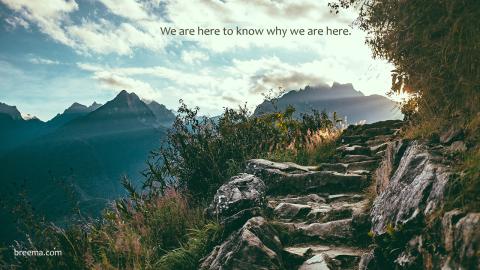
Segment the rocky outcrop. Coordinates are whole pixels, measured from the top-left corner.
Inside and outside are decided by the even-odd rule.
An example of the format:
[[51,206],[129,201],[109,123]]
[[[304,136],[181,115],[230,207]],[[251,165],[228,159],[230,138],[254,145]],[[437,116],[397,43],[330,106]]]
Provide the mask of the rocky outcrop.
[[201,265],[201,269],[217,270],[218,269],[226,270],[231,269],[242,269],[246,270],[255,269],[285,269],[281,256],[282,250],[282,245],[276,231],[271,227],[263,217],[255,217],[250,219],[243,225],[241,229],[233,233],[220,245],[214,248]]
[[359,268],[365,269],[480,269],[479,257],[480,253],[480,213],[465,213],[459,209],[453,210],[442,214],[448,182],[456,176],[451,173],[451,165],[448,158],[452,152],[462,152],[467,149],[462,140],[462,130],[450,129],[441,135],[439,141],[444,144],[427,143],[416,141],[409,142],[400,140],[389,142],[384,158],[375,173],[376,189],[378,196],[375,200],[370,214],[371,220],[371,230],[375,237],[375,248],[363,255]]
[[411,142],[407,147],[397,168],[384,191],[379,195],[375,201],[371,212],[372,220],[372,231],[377,234],[384,234],[388,225],[392,226],[397,230],[399,225],[404,227],[412,223],[421,221],[425,217],[441,207],[445,191],[445,186],[449,178],[450,174],[444,165],[440,163],[441,157],[430,152],[426,146],[416,142]]
[[266,188],[264,182],[256,176],[248,174],[240,174],[233,177],[225,184],[220,187],[217,191],[212,202],[206,211],[211,218],[216,219],[223,225],[228,232],[242,226],[250,218],[261,214],[261,210],[265,203]]

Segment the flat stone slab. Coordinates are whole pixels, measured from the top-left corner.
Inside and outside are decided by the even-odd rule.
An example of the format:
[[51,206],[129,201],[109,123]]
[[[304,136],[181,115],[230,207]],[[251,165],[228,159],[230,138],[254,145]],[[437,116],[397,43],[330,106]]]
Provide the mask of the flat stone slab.
[[369,177],[365,175],[361,175],[349,173],[341,173],[330,171],[318,171],[310,170],[318,167],[306,167],[289,163],[288,164],[256,159],[257,160],[250,160],[247,164],[247,172],[255,175],[263,180],[267,187],[267,194],[294,194],[317,193],[326,193],[356,191],[360,191],[369,184]]
[[300,204],[284,203],[280,203],[274,210],[274,215],[276,218],[293,220],[306,217],[306,216],[312,209],[312,207],[308,205]]
[[344,219],[321,223],[313,223],[309,224],[305,223],[281,222],[275,222],[277,228],[289,234],[289,243],[314,243],[337,244],[342,244],[344,245],[352,243],[353,239],[352,219]]

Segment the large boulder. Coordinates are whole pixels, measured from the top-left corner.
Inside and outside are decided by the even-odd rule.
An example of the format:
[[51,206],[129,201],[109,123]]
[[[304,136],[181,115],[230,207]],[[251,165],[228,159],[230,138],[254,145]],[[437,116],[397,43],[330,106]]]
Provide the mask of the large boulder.
[[220,269],[224,270],[235,269],[241,270],[242,269],[248,270],[253,269],[285,269],[281,256],[283,248],[277,233],[267,222],[263,217],[254,217],[247,221],[240,230],[233,233],[220,245],[216,247],[205,259],[202,263],[200,269],[204,269],[215,270]]
[[372,231],[376,234],[384,234],[388,225],[393,225],[396,230],[401,226],[407,225],[415,221],[422,220],[425,216],[430,214],[442,206],[446,183],[448,182],[450,174],[446,166],[440,162],[442,159],[429,151],[427,146],[417,142],[413,142],[408,145],[405,151],[396,170],[385,189],[375,200],[371,211],[372,225]]
[[242,226],[251,217],[260,215],[261,211],[265,204],[266,187],[263,181],[254,175],[243,173],[233,177],[225,184],[220,187],[217,191],[212,202],[205,212],[212,218],[217,219],[220,223],[224,225],[226,230],[229,231],[234,230]]

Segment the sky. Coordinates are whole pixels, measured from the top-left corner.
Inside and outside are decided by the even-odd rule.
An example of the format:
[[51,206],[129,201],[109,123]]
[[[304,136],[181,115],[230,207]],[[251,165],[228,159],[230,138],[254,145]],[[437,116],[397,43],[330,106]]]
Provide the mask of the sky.
[[[259,104],[270,89],[299,89],[309,85],[331,84],[335,82],[351,83],[366,95],[377,94],[385,95],[390,88],[392,66],[383,60],[373,59],[369,48],[365,43],[365,33],[351,26],[356,16],[355,11],[344,11],[337,15],[331,14],[327,4],[331,0],[148,0],[144,1],[134,0],[0,0],[0,102],[16,106],[24,114],[34,115],[43,120],[48,120],[76,102],[88,105],[94,102],[104,103],[113,98],[123,89],[137,94],[145,100],[155,100],[175,110],[181,98],[189,106],[198,106],[205,115],[217,115],[226,107],[234,107],[246,103],[251,108]],[[334,28],[349,29],[350,35],[330,36],[267,35],[236,35],[203,36],[193,35],[175,36],[162,33],[164,27],[191,29],[205,28],[232,29],[268,29],[277,27],[284,29],[317,29]]]

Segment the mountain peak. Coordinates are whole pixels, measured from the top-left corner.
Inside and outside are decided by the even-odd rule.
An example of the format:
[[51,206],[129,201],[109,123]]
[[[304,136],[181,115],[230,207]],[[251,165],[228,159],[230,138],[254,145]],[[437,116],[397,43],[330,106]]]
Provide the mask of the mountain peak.
[[129,93],[125,90],[122,90],[112,101],[112,102],[117,103],[117,102],[126,103],[138,102],[139,101],[141,102],[140,98],[133,92]]
[[97,109],[103,105],[94,101],[88,108],[92,111],[96,110]]
[[84,105],[76,102],[74,103],[63,112],[66,113],[75,113],[88,111],[88,110],[87,106]]
[[357,91],[354,88],[352,83],[350,83],[342,84],[337,82],[333,82],[332,87],[330,88],[335,89],[341,89],[339,88],[353,90]]
[[21,114],[17,108],[15,107],[17,106],[11,106],[0,102],[0,113],[9,115],[13,120],[21,120],[23,119]]

